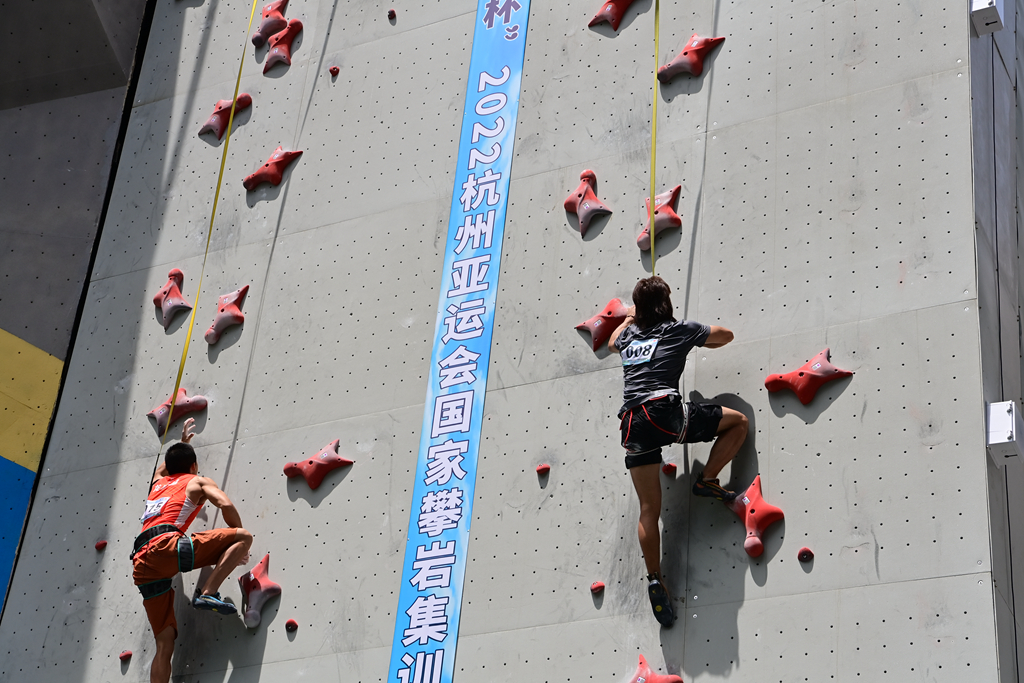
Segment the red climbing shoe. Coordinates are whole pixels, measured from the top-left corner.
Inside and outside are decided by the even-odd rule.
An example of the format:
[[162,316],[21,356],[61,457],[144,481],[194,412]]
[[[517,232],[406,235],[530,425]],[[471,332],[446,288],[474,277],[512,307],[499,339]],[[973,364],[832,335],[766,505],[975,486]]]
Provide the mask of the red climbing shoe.
[[738,494],[723,488],[719,483],[718,478],[705,480],[702,472],[697,475],[697,478],[692,488],[693,494],[697,496],[714,498],[723,502],[730,503],[735,500]]

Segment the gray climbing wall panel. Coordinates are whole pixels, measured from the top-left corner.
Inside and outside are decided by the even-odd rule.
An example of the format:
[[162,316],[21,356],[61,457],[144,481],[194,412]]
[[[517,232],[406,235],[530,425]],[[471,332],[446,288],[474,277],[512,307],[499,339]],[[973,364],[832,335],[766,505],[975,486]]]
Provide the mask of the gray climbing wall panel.
[[[635,248],[648,190],[654,4],[643,0],[627,12],[619,31],[586,28],[594,3],[533,4],[530,23],[456,673],[462,681],[625,681],[643,652],[655,668],[695,681],[997,680],[1008,599],[997,585],[1007,550],[990,548],[974,221],[969,17],[955,3],[690,1],[661,3],[662,64],[694,33],[727,36],[700,78],[681,77],[659,89],[658,191],[680,184],[683,227],[658,238],[657,272],[673,285],[677,315],[733,328],[737,342],[721,350],[695,350],[684,376],[684,391],[742,410],[751,420],[750,438],[726,476],[739,488],[761,473],[765,499],[787,511],[756,561],[742,553],[743,526],[724,506],[689,496],[689,477],[707,459],[707,445],[666,450],[678,480],[664,480],[664,570],[681,614],[675,629],[659,632],[643,593],[643,563],[635,537],[637,504],[616,438],[622,371],[572,328],[616,296],[626,299],[651,262]],[[255,102],[236,122],[184,386],[211,399],[197,436],[202,472],[222,482],[255,535],[254,559],[270,551],[270,575],[284,587],[256,630],[180,605],[175,673],[180,681],[384,681],[390,652],[437,297],[475,10],[470,0],[397,4],[394,24],[376,1],[291,0],[287,14],[305,23],[290,65],[261,75],[264,51],[249,50],[241,87]],[[188,323],[183,314],[164,332],[150,302],[172,266],[185,271],[184,297],[194,302],[221,145],[195,136],[217,99],[229,98],[248,8],[242,0],[160,1],[79,337],[1,632],[0,679],[85,681],[146,680],[153,646],[126,559],[160,441],[145,414],[170,392]],[[853,377],[826,385],[811,405],[763,389],[765,375],[792,370],[826,346]],[[580,238],[561,206],[585,167],[597,171],[600,198],[615,211]],[[338,438],[354,467],[331,474],[317,492],[283,476],[280,468]],[[245,321],[211,350],[201,341],[219,295],[249,282]],[[245,193],[240,184],[278,145],[305,151],[279,185]],[[812,566],[795,560],[804,544],[816,552]],[[190,595],[198,574],[178,581],[178,594]],[[588,592],[597,579],[608,584],[603,597]],[[123,648],[136,653],[127,667],[116,659]],[[553,467],[543,482],[534,471],[543,462]],[[240,601],[233,577],[224,592]],[[211,510],[198,528],[219,522]]]

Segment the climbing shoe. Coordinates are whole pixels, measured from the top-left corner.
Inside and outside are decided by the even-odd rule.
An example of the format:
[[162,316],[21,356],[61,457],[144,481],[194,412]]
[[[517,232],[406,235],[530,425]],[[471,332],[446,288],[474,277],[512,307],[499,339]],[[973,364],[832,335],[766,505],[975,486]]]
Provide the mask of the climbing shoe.
[[655,618],[661,624],[666,627],[671,627],[675,619],[674,611],[671,603],[671,599],[666,589],[659,579],[649,575],[648,578],[650,582],[648,588],[648,592]]
[[697,496],[714,498],[723,502],[730,503],[736,499],[738,494],[723,488],[716,479],[704,480],[703,473],[699,473],[693,485],[692,490],[693,494]]
[[194,598],[192,604],[194,608],[199,609],[212,611],[226,615],[237,613],[237,609],[233,604],[223,601],[219,592],[212,595],[199,595]]

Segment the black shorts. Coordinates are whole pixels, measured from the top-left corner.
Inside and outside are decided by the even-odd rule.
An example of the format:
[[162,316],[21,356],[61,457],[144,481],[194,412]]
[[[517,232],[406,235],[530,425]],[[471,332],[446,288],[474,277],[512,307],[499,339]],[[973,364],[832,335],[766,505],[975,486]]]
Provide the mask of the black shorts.
[[715,438],[723,413],[720,405],[688,402],[684,404],[679,396],[671,395],[652,400],[630,409],[623,414],[620,427],[622,445],[626,450],[625,463],[627,469],[644,465],[661,463],[662,446],[676,443],[710,442]]

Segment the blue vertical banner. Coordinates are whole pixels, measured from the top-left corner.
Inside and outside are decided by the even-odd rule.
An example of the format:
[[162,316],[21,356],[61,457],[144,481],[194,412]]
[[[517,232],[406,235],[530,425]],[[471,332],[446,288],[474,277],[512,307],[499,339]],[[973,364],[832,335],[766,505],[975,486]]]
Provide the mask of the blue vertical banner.
[[431,362],[388,681],[392,683],[452,683],[453,677],[476,475],[496,299],[529,12],[529,0],[479,0],[444,261]]

